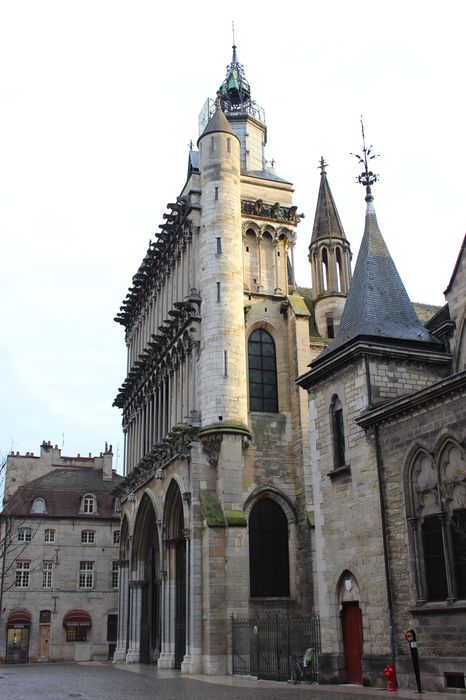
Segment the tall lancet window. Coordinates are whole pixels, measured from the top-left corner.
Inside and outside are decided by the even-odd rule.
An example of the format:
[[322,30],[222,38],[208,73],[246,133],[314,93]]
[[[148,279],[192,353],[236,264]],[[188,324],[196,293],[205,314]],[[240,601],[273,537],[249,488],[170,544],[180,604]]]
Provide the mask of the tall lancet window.
[[342,404],[337,395],[335,395],[332,400],[331,407],[331,414],[333,438],[334,456],[334,467],[337,468],[345,466],[345,441],[344,420]]
[[278,412],[278,407],[276,361],[275,344],[271,335],[266,331],[261,328],[252,332],[249,338],[248,345],[249,383],[250,410],[262,412]]
[[322,248],[322,279],[323,291],[327,291],[329,288],[329,267],[328,252],[326,248]]
[[336,255],[336,266],[337,270],[336,281],[336,291],[341,293],[344,286],[343,276],[342,259],[341,250],[338,246],[335,253]]

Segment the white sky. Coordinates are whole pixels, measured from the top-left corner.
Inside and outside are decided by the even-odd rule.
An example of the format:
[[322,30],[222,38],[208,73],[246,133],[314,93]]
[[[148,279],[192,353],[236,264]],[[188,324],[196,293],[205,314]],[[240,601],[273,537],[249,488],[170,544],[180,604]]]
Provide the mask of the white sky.
[[268,132],[267,158],[275,159],[277,173],[295,184],[295,204],[307,215],[298,230],[297,282],[310,287],[310,273],[307,255],[319,182],[318,162],[322,154],[328,163],[328,177],[355,260],[363,230],[364,190],[354,182],[360,169],[348,152],[361,150],[359,117],[363,113],[368,141],[381,156],[374,164],[381,181],[374,189],[379,225],[412,300],[441,304],[466,227],[465,166],[465,82],[464,21],[461,2],[328,0],[324,2],[175,2],[99,0],[8,0],[0,6],[0,28],[0,450],[35,451],[44,438],[60,445],[66,455],[100,453],[106,440],[112,444],[121,470],[123,447],[120,412],[111,405],[126,372],[123,328],[112,321],[169,201],[174,201],[185,181],[189,140],[197,141],[197,117],[207,97],[214,97],[231,57],[231,22],[234,18],[239,59],[244,65],[254,98],[265,110]]

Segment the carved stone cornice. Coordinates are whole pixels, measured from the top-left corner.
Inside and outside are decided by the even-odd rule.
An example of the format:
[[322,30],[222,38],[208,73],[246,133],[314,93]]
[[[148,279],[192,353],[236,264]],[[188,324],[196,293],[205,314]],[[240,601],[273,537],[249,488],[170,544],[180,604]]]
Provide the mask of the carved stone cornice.
[[189,425],[182,424],[175,427],[157,444],[144,456],[136,466],[112,491],[113,495],[121,500],[128,497],[153,478],[164,481],[168,463],[176,457],[183,459],[189,458],[192,443],[197,439],[199,428]]
[[279,202],[271,203],[266,203],[260,199],[255,200],[241,200],[241,214],[248,216],[269,219],[288,223],[294,225],[298,224],[304,216],[304,214],[298,214],[296,206],[287,207],[281,206]]

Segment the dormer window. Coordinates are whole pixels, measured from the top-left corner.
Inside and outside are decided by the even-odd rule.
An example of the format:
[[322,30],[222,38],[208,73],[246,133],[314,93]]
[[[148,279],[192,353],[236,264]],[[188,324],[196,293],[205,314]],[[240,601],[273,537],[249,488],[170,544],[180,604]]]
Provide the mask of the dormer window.
[[97,511],[96,498],[91,494],[86,494],[82,500],[82,509],[81,507],[82,512],[88,514],[92,514]]
[[46,511],[46,502],[44,498],[35,498],[32,504],[31,508],[31,512],[36,513],[45,513]]

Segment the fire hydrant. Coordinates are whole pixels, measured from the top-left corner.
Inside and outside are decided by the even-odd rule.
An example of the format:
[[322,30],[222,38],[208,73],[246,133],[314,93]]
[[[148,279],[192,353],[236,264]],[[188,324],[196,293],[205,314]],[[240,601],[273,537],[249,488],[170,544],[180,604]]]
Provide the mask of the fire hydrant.
[[384,670],[384,674],[388,681],[388,690],[391,691],[396,691],[397,689],[396,687],[395,670],[394,666],[392,664],[388,664],[385,668]]

